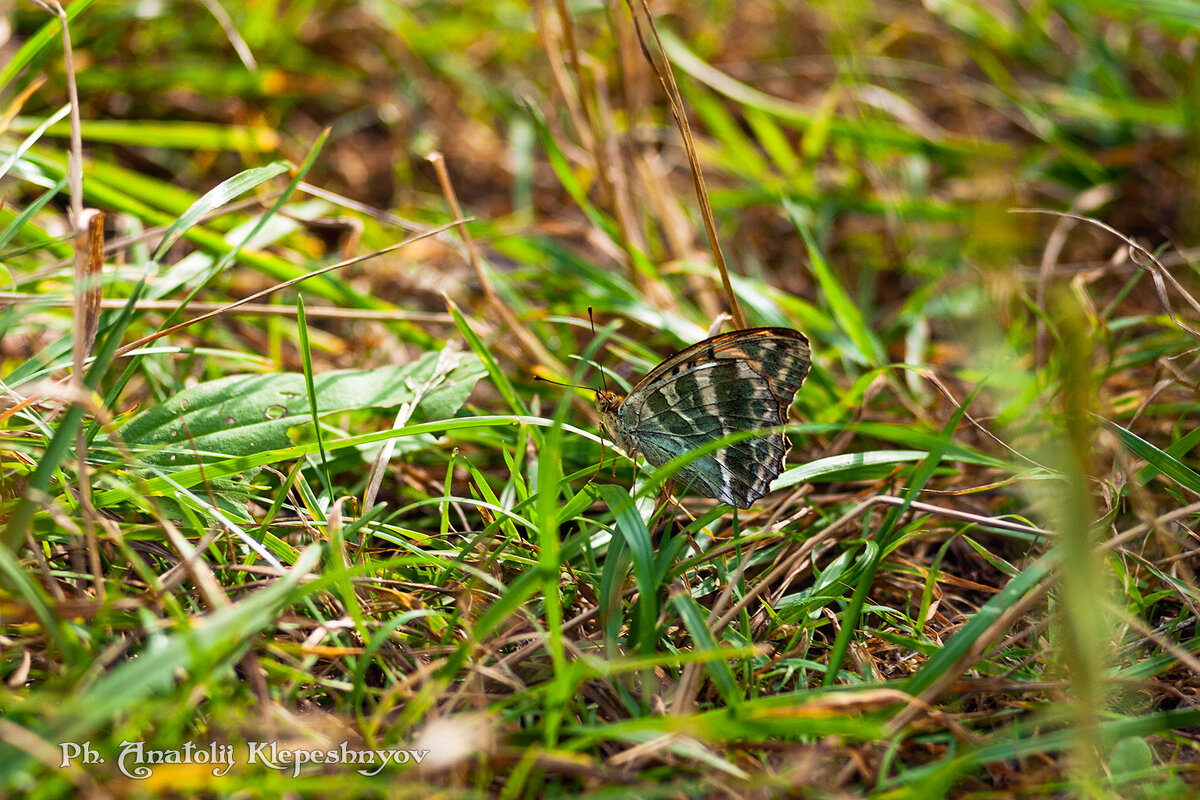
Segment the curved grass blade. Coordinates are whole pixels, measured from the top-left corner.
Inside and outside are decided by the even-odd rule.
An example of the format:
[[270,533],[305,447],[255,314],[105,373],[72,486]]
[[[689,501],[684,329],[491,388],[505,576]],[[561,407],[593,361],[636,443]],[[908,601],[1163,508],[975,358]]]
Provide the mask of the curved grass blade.
[[265,166],[246,170],[224,181],[204,195],[198,200],[168,228],[152,257],[153,262],[160,261],[184,232],[199,222],[201,218],[254,188],[289,170],[289,164],[279,161]]
[[1149,482],[1156,474],[1161,474],[1175,481],[1188,490],[1200,494],[1200,475],[1173,456],[1143,439],[1136,434],[1110,421],[1097,416],[1095,418],[1116,435],[1124,446],[1133,454],[1147,462],[1147,467],[1138,473],[1138,478]]
[[624,540],[632,556],[635,579],[639,593],[637,608],[638,651],[645,656],[655,652],[655,624],[658,614],[658,585],[656,581],[656,568],[652,542],[644,521],[638,512],[632,496],[622,487],[612,484],[601,484],[596,487],[598,492],[615,516],[615,529]]

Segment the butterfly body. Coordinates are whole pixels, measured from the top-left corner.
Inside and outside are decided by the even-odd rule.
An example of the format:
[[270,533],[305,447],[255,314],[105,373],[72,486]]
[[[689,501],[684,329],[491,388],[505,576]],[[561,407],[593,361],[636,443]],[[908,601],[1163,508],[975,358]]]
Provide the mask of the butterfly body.
[[[807,374],[811,361],[808,340],[799,332],[784,328],[757,328],[726,333],[698,343],[668,358],[637,383],[626,397],[598,389],[595,397],[603,426],[612,440],[629,454],[641,452],[651,466],[659,466],[706,443],[734,433],[757,431],[786,424],[789,407]],[[790,444],[782,432],[774,431],[738,441],[695,459],[679,470],[677,478],[701,493],[746,510],[769,491],[770,483],[781,473]]]

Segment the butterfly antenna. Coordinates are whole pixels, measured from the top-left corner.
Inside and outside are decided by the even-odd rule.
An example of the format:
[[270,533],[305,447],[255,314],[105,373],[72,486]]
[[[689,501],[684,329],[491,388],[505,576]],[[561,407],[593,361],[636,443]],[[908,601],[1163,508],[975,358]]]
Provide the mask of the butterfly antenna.
[[[596,364],[598,370],[601,376],[602,384],[605,391],[609,391],[606,380],[605,373],[603,367],[598,364]],[[593,311],[592,306],[588,306],[588,313],[593,335],[594,337],[596,334]]]
[[534,375],[533,378],[535,381],[539,381],[566,388],[576,388],[591,391],[591,387],[587,387],[571,384],[563,383],[546,378],[539,375]]

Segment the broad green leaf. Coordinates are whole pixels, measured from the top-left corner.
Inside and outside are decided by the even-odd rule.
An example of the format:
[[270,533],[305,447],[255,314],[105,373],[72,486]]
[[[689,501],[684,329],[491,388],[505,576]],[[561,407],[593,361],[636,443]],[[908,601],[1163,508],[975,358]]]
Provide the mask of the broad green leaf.
[[[195,451],[228,456],[247,455],[288,446],[287,429],[308,421],[310,412],[303,374],[296,373],[273,373],[269,374],[231,376],[192,387],[135,417],[117,431],[127,445],[146,448],[165,447],[147,459],[154,463],[169,463],[173,455]],[[371,370],[330,372],[316,377],[314,383],[318,413],[323,414],[357,409],[394,407],[420,396],[419,408],[429,420],[449,417],[460,407],[484,370],[474,354],[457,354],[457,364],[442,380],[422,393],[422,386],[434,376],[439,354],[431,351],[412,363]]]

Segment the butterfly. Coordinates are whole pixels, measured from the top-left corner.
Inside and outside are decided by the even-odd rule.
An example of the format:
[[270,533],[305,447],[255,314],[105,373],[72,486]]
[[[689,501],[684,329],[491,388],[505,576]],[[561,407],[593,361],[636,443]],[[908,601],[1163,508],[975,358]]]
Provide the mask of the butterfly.
[[[812,364],[809,343],[803,334],[787,328],[769,327],[736,331],[709,338],[672,355],[648,373],[624,396],[597,388],[596,402],[603,427],[610,438],[630,455],[641,452],[650,465],[659,466],[706,443],[736,432],[761,430],[786,424],[789,409]],[[746,510],[769,491],[771,482],[781,473],[791,443],[783,433],[776,431],[736,442],[690,461],[676,475],[702,494]]]

